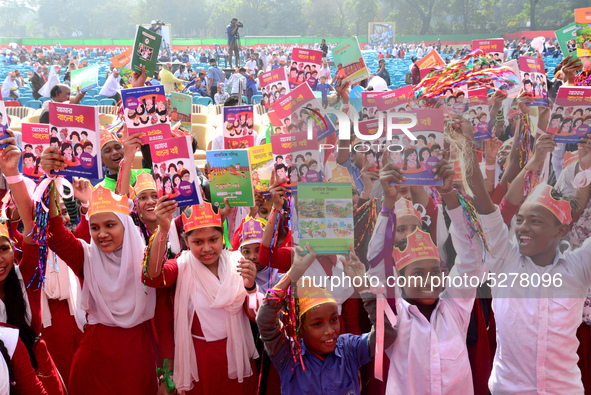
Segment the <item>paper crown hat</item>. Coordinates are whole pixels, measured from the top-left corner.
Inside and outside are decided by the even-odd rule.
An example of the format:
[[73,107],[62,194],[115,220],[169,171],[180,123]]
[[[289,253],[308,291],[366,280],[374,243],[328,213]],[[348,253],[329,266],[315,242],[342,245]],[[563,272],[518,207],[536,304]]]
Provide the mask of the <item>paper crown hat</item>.
[[404,251],[400,251],[397,247],[394,248],[393,253],[393,257],[398,271],[410,264],[419,260],[432,259],[439,260],[440,258],[437,246],[433,242],[429,234],[417,228],[414,232],[407,237],[407,245]]
[[146,190],[156,190],[156,187],[154,179],[151,175],[145,172],[142,172],[136,176],[136,182],[133,189],[134,198],[142,192]]
[[88,212],[89,217],[98,213],[109,212],[129,215],[129,207],[127,198],[113,193],[110,189],[105,188],[102,186],[98,186],[97,188],[93,189],[89,205]]
[[304,282],[301,278],[297,284],[297,295],[299,306],[299,316],[302,317],[306,312],[315,307],[327,303],[337,303],[328,290],[324,288],[317,287],[312,284],[312,281],[308,281]]
[[569,201],[565,200],[556,200],[551,195],[552,187],[545,183],[541,183],[534,189],[525,201],[524,204],[538,204],[544,207],[557,217],[561,224],[568,224],[572,222],[571,209]]
[[194,205],[184,211],[182,217],[183,226],[184,232],[188,232],[197,229],[208,227],[222,227],[221,213],[219,212],[216,214],[213,210],[211,203],[204,203],[202,204]]
[[8,229],[8,223],[4,223],[0,222],[0,237],[6,237],[9,241],[11,240],[10,235]]
[[100,146],[101,150],[104,146],[104,145],[112,141],[120,142],[119,141],[119,139],[114,136],[111,132],[106,129],[101,127],[100,130]]
[[416,210],[411,201],[404,198],[401,198],[395,202],[394,212],[397,218],[408,216],[412,216],[418,218],[419,221],[422,221],[421,216],[417,210]]
[[257,218],[249,218],[243,223],[242,231],[240,237],[240,248],[244,245],[251,244],[261,244],[265,225],[264,220]]

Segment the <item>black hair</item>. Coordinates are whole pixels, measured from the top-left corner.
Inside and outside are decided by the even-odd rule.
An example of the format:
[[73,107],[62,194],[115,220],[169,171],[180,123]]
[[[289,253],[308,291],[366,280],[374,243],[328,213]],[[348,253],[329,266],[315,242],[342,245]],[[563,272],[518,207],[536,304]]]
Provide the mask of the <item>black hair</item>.
[[[12,383],[14,382],[14,371],[13,367],[12,360],[4,343],[1,338],[0,341],[0,353],[4,359],[8,368],[9,374],[9,382]],[[11,392],[10,390],[9,393]]]
[[238,98],[234,96],[231,96],[227,99],[226,99],[223,105],[224,105],[224,107],[236,106],[239,104],[239,100]]
[[60,142],[58,138],[56,137],[51,137],[50,140],[50,144],[55,143],[61,144],[60,143]]

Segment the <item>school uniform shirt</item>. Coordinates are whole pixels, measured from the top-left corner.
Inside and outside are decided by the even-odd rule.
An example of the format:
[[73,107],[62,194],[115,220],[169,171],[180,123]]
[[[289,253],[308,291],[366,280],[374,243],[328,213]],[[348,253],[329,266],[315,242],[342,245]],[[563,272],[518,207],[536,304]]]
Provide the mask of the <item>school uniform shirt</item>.
[[246,90],[246,77],[239,73],[234,73],[231,77],[228,83],[230,87],[231,91],[229,92],[232,94],[238,94],[240,93],[245,94]]
[[[466,336],[477,289],[470,287],[457,287],[452,284],[442,292],[429,320],[420,312],[418,308],[397,295],[398,333],[396,341],[385,351],[391,362],[388,374],[386,393],[390,395],[423,394],[437,395],[448,394],[473,394],[473,387],[471,371],[466,344]],[[466,225],[462,207],[447,211],[453,223],[450,230],[457,253],[456,263],[449,276],[472,276],[478,274],[482,258],[482,245],[476,237],[469,238],[471,231]],[[384,236],[387,231],[388,218],[380,215],[377,220],[373,235],[368,248],[368,261],[372,259],[384,250]],[[384,263],[383,258],[378,265],[370,269],[368,275],[384,279]]]
[[[579,249],[573,252],[569,251],[570,245],[564,241],[558,246],[553,263],[546,267],[536,266],[530,258],[520,254],[518,246],[512,241],[498,209],[491,214],[480,216],[485,235],[492,253],[486,253],[486,263],[491,273],[495,273],[498,280],[503,273],[508,274],[506,287],[492,287],[493,305],[497,330],[497,346],[489,386],[492,394],[584,394],[580,370],[577,365],[577,349],[579,345],[575,334],[581,323],[583,303],[588,285],[591,284],[591,242],[588,238]],[[532,280],[537,276],[548,275],[554,280],[560,278],[560,286],[545,287],[541,285],[536,287],[519,285],[519,280],[510,287],[514,273]]]

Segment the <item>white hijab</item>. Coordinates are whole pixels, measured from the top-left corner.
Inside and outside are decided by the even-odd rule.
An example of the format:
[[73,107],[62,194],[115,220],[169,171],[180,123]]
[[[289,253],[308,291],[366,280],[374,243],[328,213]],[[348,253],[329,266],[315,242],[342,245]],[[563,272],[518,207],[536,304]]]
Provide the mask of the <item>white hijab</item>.
[[144,287],[142,281],[142,266],[145,244],[139,230],[129,215],[114,213],[122,223],[125,230],[122,247],[111,253],[103,253],[93,240],[90,245],[83,241],[84,251],[84,286],[82,290],[81,308],[88,313],[87,319],[89,324],[101,324],[109,326],[125,328],[132,328],[152,318],[154,314],[156,299],[156,292],[154,288]]
[[[0,327],[0,339],[4,344],[5,348],[6,348],[11,359],[12,359],[19,339],[19,330],[15,328],[5,327]],[[4,358],[0,356],[0,395],[10,395],[10,386],[9,371],[8,367]]]
[[121,77],[119,74],[116,78],[113,71],[111,72],[100,92],[99,94],[105,96],[109,97],[113,96],[121,89],[120,84]]
[[178,273],[175,296],[174,327],[175,350],[174,367],[174,382],[178,390],[185,391],[192,389],[194,381],[199,381],[198,369],[191,331],[194,314],[197,314],[206,341],[214,341],[227,338],[228,377],[243,382],[244,377],[252,376],[250,359],[258,357],[248,318],[244,312],[244,303],[247,296],[242,277],[237,273],[236,266],[237,258],[227,251],[223,251],[219,258],[218,271],[219,279],[189,251],[184,251],[178,259]]
[[52,66],[47,81],[39,91],[38,93],[42,96],[45,97],[50,97],[50,93],[52,88],[56,85],[60,83],[59,77],[57,73],[56,68],[59,66]]
[[[8,75],[5,79],[2,85],[1,93],[4,100],[8,100],[11,92],[15,92],[15,94],[16,94],[18,98],[20,95],[18,91],[19,86],[16,79],[14,81],[12,80],[10,75]],[[13,91],[13,88],[17,89]]]
[[[41,305],[42,321],[43,327],[48,327],[52,325],[52,317],[48,302],[48,299],[67,300],[70,314],[74,317],[78,327],[82,332],[86,323],[86,317],[85,312],[81,309],[80,304],[81,286],[78,278],[62,259],[56,256],[53,251],[49,250],[48,257],[48,261],[46,265],[46,274],[44,288],[41,294]],[[54,259],[57,258],[57,266]]]

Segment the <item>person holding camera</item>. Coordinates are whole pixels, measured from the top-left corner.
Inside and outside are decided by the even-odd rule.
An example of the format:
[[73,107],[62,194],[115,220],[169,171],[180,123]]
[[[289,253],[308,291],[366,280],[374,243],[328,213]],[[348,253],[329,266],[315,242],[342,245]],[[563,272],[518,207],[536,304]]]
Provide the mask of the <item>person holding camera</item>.
[[233,18],[230,24],[226,27],[228,47],[228,60],[230,68],[232,68],[232,56],[234,52],[236,60],[236,67],[238,67],[239,59],[239,50],[237,41],[239,37],[238,30],[241,27],[243,27],[243,23],[239,22],[237,18]]

